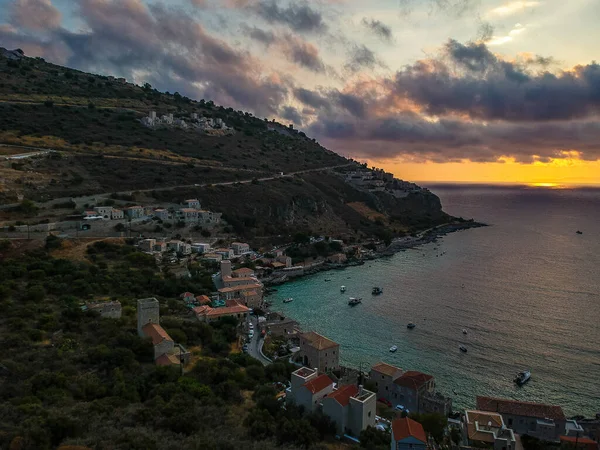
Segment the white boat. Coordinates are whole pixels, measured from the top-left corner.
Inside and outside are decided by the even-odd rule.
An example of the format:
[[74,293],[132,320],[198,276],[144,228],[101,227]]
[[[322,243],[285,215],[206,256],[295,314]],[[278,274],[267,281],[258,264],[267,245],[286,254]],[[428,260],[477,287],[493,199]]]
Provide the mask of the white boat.
[[463,328],[462,331],[462,332],[465,336],[467,334],[467,330]]
[[289,303],[293,301],[293,298],[287,298],[283,300],[283,303]]
[[350,297],[349,300],[348,304],[351,306],[355,306],[361,303],[362,302],[362,298],[356,298]]
[[517,385],[521,386],[527,382],[530,378],[531,374],[530,370],[525,370],[518,373],[515,378],[514,381]]
[[340,292],[344,293],[346,291],[346,287],[342,285],[340,288]]
[[398,349],[398,347],[394,345],[391,347],[390,347],[389,351],[392,352],[396,352]]

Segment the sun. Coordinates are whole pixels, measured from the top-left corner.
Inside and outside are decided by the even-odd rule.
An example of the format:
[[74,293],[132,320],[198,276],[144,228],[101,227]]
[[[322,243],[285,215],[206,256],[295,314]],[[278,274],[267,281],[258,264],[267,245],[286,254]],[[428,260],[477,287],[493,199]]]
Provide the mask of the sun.
[[528,186],[533,187],[541,188],[554,189],[563,189],[567,187],[558,183],[548,182],[536,182],[534,183],[529,183]]

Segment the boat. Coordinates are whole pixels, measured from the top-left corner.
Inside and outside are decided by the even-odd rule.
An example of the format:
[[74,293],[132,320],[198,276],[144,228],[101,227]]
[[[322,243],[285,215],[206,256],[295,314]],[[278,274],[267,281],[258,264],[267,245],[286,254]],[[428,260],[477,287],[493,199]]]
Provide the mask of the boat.
[[362,302],[362,298],[352,298],[352,296],[349,300],[348,305],[353,306],[355,306],[361,303]]
[[344,293],[346,291],[346,287],[342,285],[340,288],[340,292]]
[[327,278],[323,281],[328,282],[332,280]]
[[289,303],[293,301],[293,298],[287,298],[283,300],[283,303]]
[[407,328],[410,329],[412,329],[416,327],[417,326],[413,323],[411,321],[408,325],[407,323]]
[[467,348],[463,345],[460,345],[459,347],[460,351],[465,353],[467,352]]
[[463,334],[466,335],[468,333],[466,329],[463,328],[462,331]]
[[577,229],[576,234],[580,234],[578,235],[584,234],[580,231],[578,230]]
[[398,347],[394,345],[391,347],[390,347],[389,351],[392,352],[392,353],[397,351],[398,349]]
[[518,373],[515,378],[514,381],[517,385],[521,386],[527,382],[530,378],[531,376],[530,370],[525,370]]
[[372,291],[372,295],[379,295],[383,293],[383,289],[379,287],[373,287]]

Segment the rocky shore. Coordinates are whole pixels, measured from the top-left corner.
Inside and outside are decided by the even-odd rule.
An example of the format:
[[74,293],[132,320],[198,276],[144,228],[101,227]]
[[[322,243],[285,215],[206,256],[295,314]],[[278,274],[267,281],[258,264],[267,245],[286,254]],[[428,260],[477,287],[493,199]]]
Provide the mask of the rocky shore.
[[[292,280],[330,270],[340,270],[348,267],[364,265],[366,261],[391,256],[398,252],[436,241],[437,239],[450,233],[475,228],[483,227],[489,225],[473,221],[462,221],[449,223],[437,226],[421,232],[415,235],[394,239],[390,245],[384,249],[376,250],[367,256],[359,260],[355,259],[350,259],[344,263],[336,263],[336,264],[324,262],[318,265],[305,269],[302,274],[296,275],[292,277],[282,277],[263,280],[264,286],[275,286],[280,285]],[[269,289],[267,289],[267,294],[269,293]]]

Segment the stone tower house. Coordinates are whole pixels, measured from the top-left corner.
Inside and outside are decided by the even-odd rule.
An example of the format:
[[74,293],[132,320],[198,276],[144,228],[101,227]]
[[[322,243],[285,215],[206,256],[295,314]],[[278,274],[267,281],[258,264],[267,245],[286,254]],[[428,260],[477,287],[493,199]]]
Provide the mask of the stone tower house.
[[149,298],[145,299],[139,299],[137,302],[137,325],[138,335],[142,337],[145,335],[142,330],[143,327],[148,324],[151,323],[159,324],[159,301],[155,298]]
[[223,278],[227,277],[231,277],[232,273],[232,269],[231,262],[230,260],[224,260],[220,262],[221,276]]

